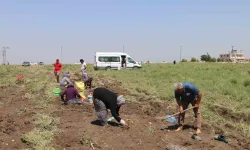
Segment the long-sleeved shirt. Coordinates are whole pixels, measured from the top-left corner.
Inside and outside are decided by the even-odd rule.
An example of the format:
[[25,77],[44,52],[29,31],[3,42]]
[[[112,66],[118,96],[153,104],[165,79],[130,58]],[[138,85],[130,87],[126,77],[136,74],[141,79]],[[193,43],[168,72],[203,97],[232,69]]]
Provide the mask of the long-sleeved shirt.
[[67,77],[63,77],[60,83],[63,84],[66,82],[68,83],[66,84],[72,84],[71,80]]
[[[68,87],[65,91],[61,93],[61,97],[64,102],[66,102],[70,100],[76,99],[77,97],[80,98],[81,98],[81,97],[78,91],[76,91],[78,90],[73,87]],[[66,99],[64,101],[64,95],[66,95]]]
[[105,105],[107,109],[110,109],[112,115],[119,123],[121,119],[119,116],[119,111],[120,107],[117,106],[117,94],[105,88],[96,88],[93,92],[93,99],[98,99],[102,101]]
[[185,99],[183,98],[189,94],[194,98],[198,95],[200,91],[193,83],[189,82],[184,82],[182,83],[184,88],[184,92],[183,94],[179,94],[175,92],[175,98],[178,99],[184,100]]

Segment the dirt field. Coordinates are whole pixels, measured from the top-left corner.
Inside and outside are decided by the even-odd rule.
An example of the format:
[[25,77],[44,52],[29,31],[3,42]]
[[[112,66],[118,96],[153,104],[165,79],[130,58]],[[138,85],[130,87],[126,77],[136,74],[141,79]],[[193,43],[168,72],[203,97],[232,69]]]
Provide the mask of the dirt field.
[[[193,114],[191,110],[187,115],[187,127],[181,132],[177,133],[173,131],[175,127],[171,124],[156,118],[160,116],[164,116],[168,113],[173,113],[175,108],[175,103],[146,101],[153,98],[150,94],[143,97],[136,97],[139,102],[128,102],[121,110],[121,117],[127,121],[130,127],[129,129],[122,128],[116,121],[110,122],[110,127],[104,127],[100,126],[94,113],[93,106],[89,105],[62,105],[58,97],[54,97],[50,113],[52,117],[61,119],[57,127],[58,131],[55,135],[51,144],[54,149],[59,149],[73,150],[86,149],[129,150],[135,150],[139,149],[152,150],[165,149],[169,150],[200,149],[208,149],[219,150],[224,149],[228,150],[239,149],[250,149],[250,140],[233,131],[227,132],[227,136],[229,139],[229,144],[213,140],[213,136],[217,133],[224,133],[219,127],[209,125],[204,119],[202,128],[201,141],[196,141],[190,138],[194,131],[192,128]],[[33,116],[46,110],[34,108],[34,101],[30,100],[27,95],[27,88],[23,85],[13,85],[11,86],[2,86],[0,96],[0,132],[0,149],[25,149],[32,148],[32,145],[22,142],[21,136],[35,128]],[[102,75],[101,80],[96,80],[94,86],[104,86],[126,96],[131,96],[130,92],[122,87],[119,81],[111,79]],[[150,128],[150,122],[152,125]]]

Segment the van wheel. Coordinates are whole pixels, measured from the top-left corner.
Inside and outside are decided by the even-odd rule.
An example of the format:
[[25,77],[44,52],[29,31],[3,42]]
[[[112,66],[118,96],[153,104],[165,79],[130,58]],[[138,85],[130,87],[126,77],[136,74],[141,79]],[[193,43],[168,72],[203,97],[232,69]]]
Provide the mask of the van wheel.
[[107,71],[112,69],[111,68],[109,65],[107,68],[106,66],[106,69]]
[[135,66],[134,68],[133,66],[133,69],[137,69],[139,68]]

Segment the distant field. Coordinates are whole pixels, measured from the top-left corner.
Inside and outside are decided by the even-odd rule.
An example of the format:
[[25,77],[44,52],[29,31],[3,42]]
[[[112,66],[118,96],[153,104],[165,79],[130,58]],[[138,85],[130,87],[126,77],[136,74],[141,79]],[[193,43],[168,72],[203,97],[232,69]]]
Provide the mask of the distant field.
[[[131,132],[123,131],[116,127],[112,127],[104,131],[102,129],[91,124],[95,116],[91,107],[73,106],[62,106],[58,97],[53,96],[53,89],[58,86],[53,75],[53,65],[23,67],[21,66],[0,66],[0,124],[1,128],[0,137],[0,149],[18,149],[22,148],[49,149],[62,149],[66,147],[70,147],[74,149],[87,149],[91,148],[89,143],[94,143],[98,150],[108,145],[108,149],[116,149],[125,145],[124,149],[136,149],[140,148],[149,149],[153,149],[157,146],[163,148],[167,147],[166,140],[171,144],[181,145],[190,149],[199,149],[203,148],[204,142],[207,147],[218,149],[224,148],[233,149],[250,148],[250,142],[244,139],[247,137],[250,138],[250,71],[249,64],[196,63],[179,63],[175,65],[171,64],[144,64],[142,69],[130,70],[94,71],[92,65],[88,65],[88,74],[94,78],[94,86],[97,87],[103,84],[114,90],[117,90],[127,98],[128,104],[124,109],[122,116],[133,121]],[[180,82],[193,82],[203,93],[203,97],[201,107],[204,128],[202,136],[204,139],[203,143],[198,144],[190,138],[190,131],[184,131],[180,134],[159,130],[167,125],[160,121],[155,119],[156,116],[174,113],[174,108],[176,104],[174,97],[173,83]],[[221,143],[211,142],[211,138],[216,132],[221,130],[226,135],[231,135],[232,144],[227,147]],[[81,76],[80,69],[81,65],[64,65],[63,70],[65,72],[69,71],[72,75],[73,80]],[[155,126],[152,135],[145,132],[148,122],[152,122]],[[17,75],[23,75],[25,79],[17,79]],[[114,144],[113,138],[116,138],[117,144]],[[188,114],[192,115],[192,110]],[[10,141],[15,141],[11,145]]]

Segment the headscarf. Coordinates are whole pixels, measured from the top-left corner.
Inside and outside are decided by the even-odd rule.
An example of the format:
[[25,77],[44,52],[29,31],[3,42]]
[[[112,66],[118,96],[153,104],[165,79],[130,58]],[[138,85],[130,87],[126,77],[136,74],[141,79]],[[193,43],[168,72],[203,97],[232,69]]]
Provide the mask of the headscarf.
[[117,105],[119,105],[120,106],[125,104],[125,100],[127,100],[122,96],[124,95],[121,95],[117,97]]

